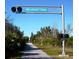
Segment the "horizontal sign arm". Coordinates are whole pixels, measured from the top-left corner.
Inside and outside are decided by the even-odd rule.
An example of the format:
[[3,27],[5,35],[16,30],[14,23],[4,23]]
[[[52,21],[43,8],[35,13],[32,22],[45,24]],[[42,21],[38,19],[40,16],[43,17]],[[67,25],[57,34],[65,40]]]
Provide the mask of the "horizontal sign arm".
[[[60,12],[20,12],[23,14],[63,14]],[[16,13],[18,14],[17,11]]]
[[60,6],[19,6],[22,7],[28,7],[39,8],[63,8]]

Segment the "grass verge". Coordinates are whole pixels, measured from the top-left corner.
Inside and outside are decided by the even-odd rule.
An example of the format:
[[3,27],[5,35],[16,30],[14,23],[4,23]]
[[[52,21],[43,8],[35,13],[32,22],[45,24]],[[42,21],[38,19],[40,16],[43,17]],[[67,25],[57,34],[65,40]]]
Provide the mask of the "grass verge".
[[[55,47],[47,45],[36,45],[37,47],[41,49],[49,55],[56,58],[57,59],[63,59],[63,57],[59,57],[59,56],[62,52],[60,51],[62,51],[62,47]],[[65,52],[68,56],[69,54],[69,57],[65,57],[64,59],[73,59],[73,49],[68,47],[65,48]]]

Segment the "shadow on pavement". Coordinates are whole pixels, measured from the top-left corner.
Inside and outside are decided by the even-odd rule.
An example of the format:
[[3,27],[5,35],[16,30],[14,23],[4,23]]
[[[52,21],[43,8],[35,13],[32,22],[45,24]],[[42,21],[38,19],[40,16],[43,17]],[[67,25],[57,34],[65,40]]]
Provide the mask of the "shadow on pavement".
[[23,59],[57,59],[55,58],[44,57],[34,58],[30,58],[26,57],[28,58],[20,58]]
[[35,50],[40,50],[40,48],[33,47],[33,45],[30,45],[26,44],[22,50],[20,50],[25,52],[21,53],[22,57],[17,59],[54,59],[56,58],[48,57],[42,57],[44,56],[36,57],[29,57],[30,55],[35,56],[35,55],[39,55],[39,53],[34,53],[36,52],[32,53],[34,52],[30,53],[32,52],[29,53],[28,51]]
[[39,50],[41,48],[33,48],[32,45],[29,45],[27,43],[21,51],[25,51],[34,50]]
[[24,56],[33,55],[40,55],[37,53],[20,53]]

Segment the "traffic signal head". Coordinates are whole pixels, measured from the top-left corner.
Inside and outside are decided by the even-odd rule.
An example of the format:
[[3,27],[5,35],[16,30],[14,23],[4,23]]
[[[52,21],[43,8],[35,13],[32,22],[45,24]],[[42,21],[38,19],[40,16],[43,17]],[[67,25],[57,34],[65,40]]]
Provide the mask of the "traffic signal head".
[[59,34],[59,38],[63,38],[63,34]]
[[62,38],[69,38],[69,35],[67,34],[59,34],[59,37]]
[[68,34],[64,34],[64,38],[69,38],[69,35]]
[[21,13],[22,11],[22,7],[12,7],[11,10],[12,12]]
[[20,13],[22,12],[22,8],[21,7],[17,7],[17,12]]
[[12,7],[11,10],[12,12],[16,12],[16,7]]

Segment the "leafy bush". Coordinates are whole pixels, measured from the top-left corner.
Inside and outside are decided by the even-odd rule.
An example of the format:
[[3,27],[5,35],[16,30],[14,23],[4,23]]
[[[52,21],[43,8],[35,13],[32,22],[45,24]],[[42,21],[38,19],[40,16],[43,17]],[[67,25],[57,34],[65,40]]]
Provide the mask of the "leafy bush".
[[5,22],[5,29],[6,27],[5,32],[5,52],[6,50],[5,56],[8,57],[12,56],[15,52],[16,53],[21,49],[22,49],[28,40],[30,38],[26,37],[24,39],[23,34],[24,33],[20,31],[20,28],[16,27],[18,26],[15,26],[6,19]]

